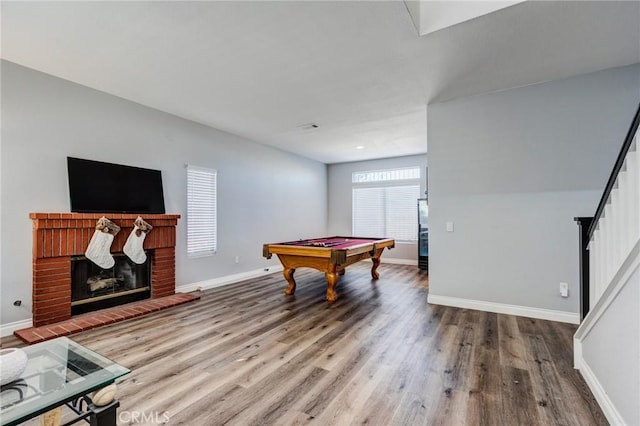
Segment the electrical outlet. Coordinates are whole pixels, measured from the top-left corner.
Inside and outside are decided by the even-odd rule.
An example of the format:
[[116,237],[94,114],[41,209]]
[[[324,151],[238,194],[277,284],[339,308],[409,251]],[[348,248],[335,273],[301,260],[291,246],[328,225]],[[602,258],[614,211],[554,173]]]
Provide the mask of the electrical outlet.
[[560,295],[565,298],[569,296],[569,294],[568,283],[564,282],[560,282],[559,289]]
[[446,231],[449,232],[454,232],[454,223],[452,222],[446,222]]
[[237,265],[240,261],[240,256],[235,256],[235,262]]

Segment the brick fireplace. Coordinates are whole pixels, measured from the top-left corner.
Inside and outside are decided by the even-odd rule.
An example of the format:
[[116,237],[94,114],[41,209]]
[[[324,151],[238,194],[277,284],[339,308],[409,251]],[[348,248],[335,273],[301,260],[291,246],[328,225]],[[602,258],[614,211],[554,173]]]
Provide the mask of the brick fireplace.
[[[135,214],[40,213],[39,213],[30,213],[33,224],[33,325],[38,327],[71,319],[71,284],[72,280],[71,265],[72,257],[84,255],[95,229],[96,221],[104,215],[122,229],[115,237],[111,246],[111,253],[121,252],[126,241],[133,228],[133,221],[139,216]],[[151,298],[155,299],[175,294],[175,261],[176,227],[180,215],[160,214],[143,215],[144,220],[154,227],[144,240],[144,249],[151,252]]]

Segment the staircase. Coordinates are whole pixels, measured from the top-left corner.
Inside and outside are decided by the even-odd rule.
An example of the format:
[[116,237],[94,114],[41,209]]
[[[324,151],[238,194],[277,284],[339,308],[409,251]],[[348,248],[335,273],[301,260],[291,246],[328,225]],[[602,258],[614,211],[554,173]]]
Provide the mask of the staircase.
[[574,336],[574,365],[582,374],[611,424],[640,425],[640,409],[637,404],[640,399],[640,153],[639,139],[640,107],[639,106],[589,229],[587,245],[589,266],[588,280],[589,286],[589,311]]

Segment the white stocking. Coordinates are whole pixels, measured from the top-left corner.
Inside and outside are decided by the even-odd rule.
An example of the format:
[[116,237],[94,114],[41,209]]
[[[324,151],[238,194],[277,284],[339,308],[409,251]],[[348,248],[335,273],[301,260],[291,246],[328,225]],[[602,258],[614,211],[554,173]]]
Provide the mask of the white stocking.
[[143,248],[143,244],[147,233],[153,228],[140,217],[139,216],[134,223],[134,228],[128,238],[123,248],[124,253],[134,262],[137,264],[143,264],[147,258]]
[[108,269],[114,266],[115,262],[110,253],[110,248],[114,238],[114,235],[119,231],[119,227],[111,222],[107,218],[103,217],[98,220],[95,231],[84,255],[90,260],[103,269]]

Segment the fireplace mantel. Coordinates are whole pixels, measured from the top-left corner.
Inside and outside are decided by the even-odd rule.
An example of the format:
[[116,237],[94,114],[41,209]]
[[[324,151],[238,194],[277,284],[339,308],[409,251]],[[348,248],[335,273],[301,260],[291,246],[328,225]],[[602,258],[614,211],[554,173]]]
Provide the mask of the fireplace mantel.
[[33,223],[33,323],[36,327],[71,319],[71,257],[84,255],[95,229],[96,221],[104,216],[122,228],[115,237],[111,247],[111,253],[121,252],[126,241],[133,228],[133,222],[139,215],[154,228],[145,238],[143,248],[147,250],[153,250],[152,267],[151,298],[158,298],[175,294],[175,261],[176,227],[180,214],[150,214],[140,215],[136,214],[84,213],[29,213]]

